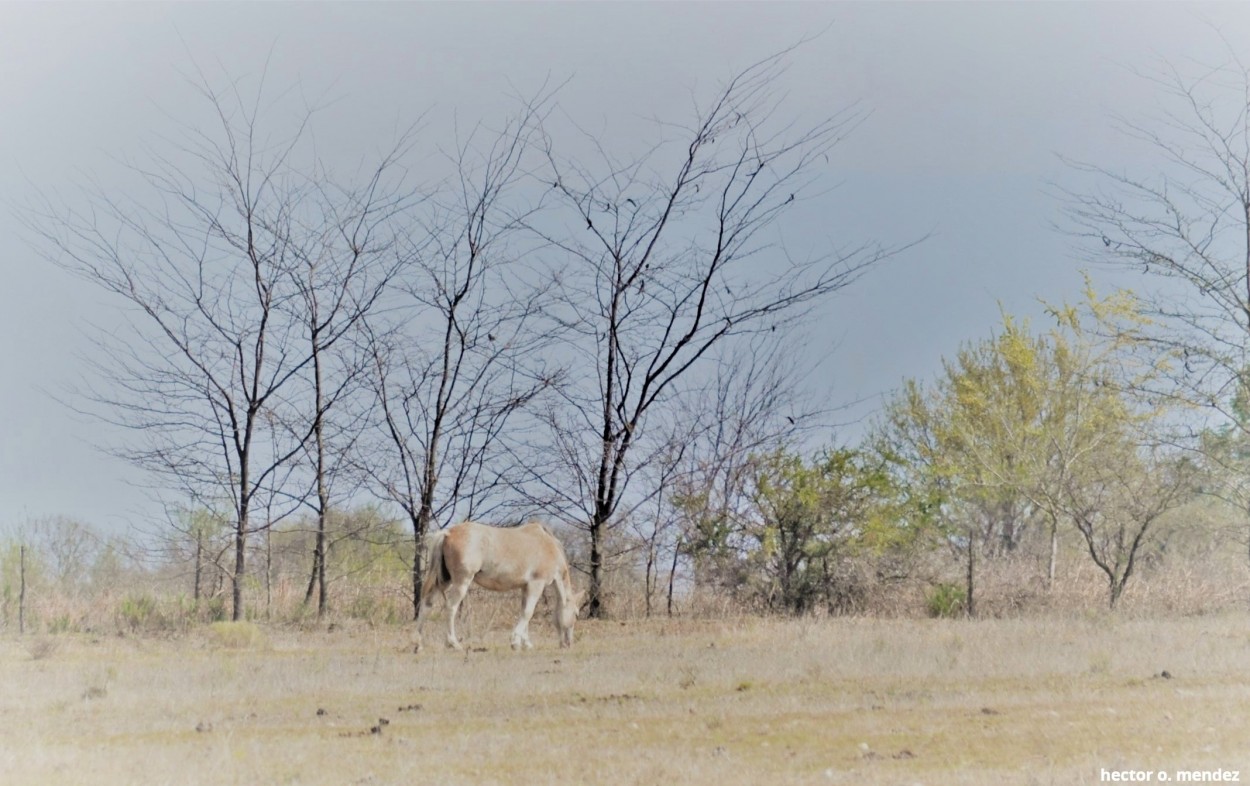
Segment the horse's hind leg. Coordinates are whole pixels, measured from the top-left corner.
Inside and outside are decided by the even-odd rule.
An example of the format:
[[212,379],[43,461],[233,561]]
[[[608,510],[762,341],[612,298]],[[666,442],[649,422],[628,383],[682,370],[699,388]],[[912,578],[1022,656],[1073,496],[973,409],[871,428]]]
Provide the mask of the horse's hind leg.
[[[422,631],[425,620],[433,606],[434,600],[434,594],[431,590],[422,598],[418,607],[417,617],[415,623],[415,630],[414,637],[415,643],[414,650],[418,652],[422,649],[423,644]],[[446,606],[446,594],[444,590],[444,602]]]
[[529,622],[533,614],[539,599],[542,595],[545,586],[543,582],[530,581],[526,586],[521,616],[512,634],[511,645],[514,650],[519,649],[523,646],[527,649],[531,649],[533,645],[530,640],[528,630]]
[[458,612],[472,582],[472,577],[467,577],[469,579],[452,583],[446,592],[449,630],[447,641],[448,646],[461,651],[463,648],[456,634],[455,625]]

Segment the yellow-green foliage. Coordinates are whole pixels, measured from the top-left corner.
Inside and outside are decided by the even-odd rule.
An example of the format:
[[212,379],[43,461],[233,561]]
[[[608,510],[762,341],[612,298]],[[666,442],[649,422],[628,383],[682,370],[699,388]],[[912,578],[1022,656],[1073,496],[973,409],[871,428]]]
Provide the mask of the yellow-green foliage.
[[[341,577],[349,577],[352,587],[368,588],[404,586],[410,566],[412,539],[403,522],[388,517],[373,505],[348,510],[334,509],[329,512],[326,522],[327,571],[332,583]],[[274,577],[284,575],[296,581],[306,582],[309,563],[313,552],[317,522],[315,517],[308,516],[274,528],[269,534]]]
[[965,612],[967,603],[967,594],[965,588],[957,584],[949,583],[940,583],[929,591],[926,597],[926,609],[928,616],[938,618],[950,618],[958,616]]
[[[1082,329],[1074,308],[1053,309],[1059,326],[1047,334],[1031,334],[1028,324],[1005,314],[997,336],[962,348],[954,359],[944,361],[944,374],[930,387],[911,380],[888,405],[878,438],[879,450],[899,468],[911,496],[950,530],[959,533],[981,520],[996,520],[1006,529],[984,532],[987,550],[1015,549],[1024,533],[1041,525],[1039,502],[1054,498],[1058,488],[1078,481],[1086,465],[1108,462],[1108,451],[1122,459],[1128,433],[1150,414],[1134,411],[1120,391],[1120,346],[1114,342],[1101,342]],[[1094,305],[1110,308],[1104,300]]]
[[265,636],[258,626],[251,622],[243,621],[221,621],[212,623],[209,627],[210,640],[217,646],[229,649],[260,649],[268,646],[268,642]]
[[894,514],[895,491],[891,479],[878,462],[862,452],[830,449],[810,461],[782,449],[754,459],[751,520],[744,531],[753,544],[747,559],[769,582],[764,594],[791,610],[804,611],[822,598],[829,607],[843,606],[856,591],[845,569],[855,558],[870,558],[909,540],[908,522]]

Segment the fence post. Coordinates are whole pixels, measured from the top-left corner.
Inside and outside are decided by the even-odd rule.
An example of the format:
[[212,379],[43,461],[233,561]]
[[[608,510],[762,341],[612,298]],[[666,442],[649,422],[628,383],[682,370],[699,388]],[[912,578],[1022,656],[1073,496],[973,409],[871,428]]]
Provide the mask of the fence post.
[[20,566],[19,570],[20,576],[19,607],[19,635],[24,634],[24,622],[25,600],[26,588],[25,565],[25,557],[26,549],[24,543],[19,546],[20,560]]

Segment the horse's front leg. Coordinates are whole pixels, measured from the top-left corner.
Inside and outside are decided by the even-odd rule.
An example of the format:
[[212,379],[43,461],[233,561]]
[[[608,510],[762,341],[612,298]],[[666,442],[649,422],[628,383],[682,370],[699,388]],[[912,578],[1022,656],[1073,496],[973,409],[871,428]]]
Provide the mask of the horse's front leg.
[[520,649],[522,646],[527,649],[533,649],[528,632],[529,622],[533,614],[539,599],[542,595],[545,583],[537,581],[530,581],[524,591],[522,614],[512,634],[511,645],[514,650]]

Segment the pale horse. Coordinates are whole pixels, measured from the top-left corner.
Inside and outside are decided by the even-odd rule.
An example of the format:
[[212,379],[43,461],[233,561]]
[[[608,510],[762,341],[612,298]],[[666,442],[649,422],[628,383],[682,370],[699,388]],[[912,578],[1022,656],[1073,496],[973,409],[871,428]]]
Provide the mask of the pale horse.
[[416,650],[422,647],[421,628],[438,590],[445,598],[449,625],[447,645],[462,650],[455,628],[458,610],[472,583],[492,591],[524,590],[522,613],[512,633],[512,649],[533,648],[529,636],[529,623],[539,599],[547,586],[554,583],[558,592],[554,620],[560,633],[562,647],[571,646],[580,596],[574,589],[564,551],[559,541],[540,522],[532,521],[517,527],[503,528],[465,521],[433,534],[428,539],[428,560],[415,632]]

